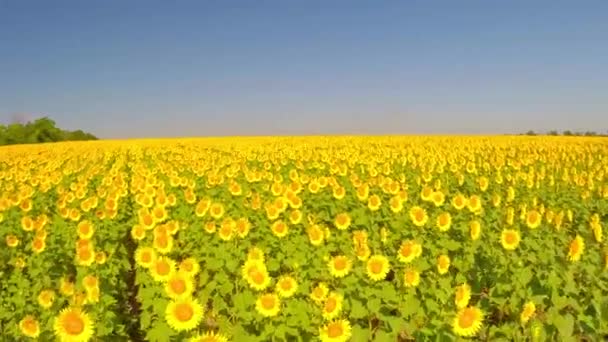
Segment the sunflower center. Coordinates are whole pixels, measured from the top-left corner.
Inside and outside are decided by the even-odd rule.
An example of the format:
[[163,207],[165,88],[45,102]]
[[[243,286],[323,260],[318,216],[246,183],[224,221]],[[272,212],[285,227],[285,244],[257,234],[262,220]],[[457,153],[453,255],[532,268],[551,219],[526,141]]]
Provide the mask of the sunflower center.
[[37,322],[30,318],[29,318],[25,320],[23,324],[24,330],[29,333],[34,333],[38,328]]
[[580,249],[580,247],[577,241],[576,240],[572,242],[570,248],[571,254],[577,254]]
[[346,217],[343,215],[339,215],[337,219],[337,223],[340,225],[345,225],[346,223]]
[[406,282],[410,284],[414,283],[416,279],[416,273],[412,271],[408,271],[407,273],[406,271],[405,278]]
[[281,288],[286,291],[287,291],[291,290],[292,286],[291,281],[289,280],[283,280],[281,283]]
[[85,248],[80,251],[80,254],[81,260],[89,260],[92,256],[91,251]]
[[263,273],[257,270],[254,270],[251,275],[252,280],[257,284],[261,284],[264,282],[265,278]]
[[400,252],[402,256],[407,257],[411,255],[412,253],[412,245],[408,243],[403,245]]
[[334,268],[339,271],[346,269],[347,265],[346,259],[344,258],[336,258],[334,261]]
[[150,252],[147,251],[143,253],[142,254],[141,258],[144,263],[148,263],[151,262],[152,258],[152,256]]
[[508,233],[507,233],[505,237],[505,242],[506,240],[507,244],[511,245],[515,244],[517,239],[514,233],[510,232]]
[[370,262],[370,269],[372,273],[377,274],[381,273],[383,269],[383,265],[382,261],[378,260],[374,260]]
[[190,305],[186,303],[181,303],[176,305],[174,312],[176,317],[179,321],[185,322],[190,320],[194,315],[194,311],[191,305]]
[[157,273],[160,275],[165,275],[169,274],[171,269],[169,264],[168,263],[164,261],[160,261],[156,266]]
[[69,335],[77,335],[81,334],[84,330],[85,324],[81,317],[77,313],[69,312],[64,316],[63,320],[62,325],[65,331]]
[[151,226],[153,223],[153,218],[149,215],[145,215],[143,218],[143,223],[147,226]]
[[311,229],[310,234],[311,239],[314,240],[319,240],[321,237],[321,232],[317,229]]
[[324,293],[323,289],[319,287],[316,287],[313,292],[314,297],[318,298],[322,298]]
[[447,268],[448,266],[448,262],[447,258],[443,258],[443,257],[439,259],[439,267],[443,269]]
[[183,294],[186,290],[186,282],[182,279],[173,279],[172,281],[171,279],[170,285],[171,289],[177,294]]
[[42,240],[38,239],[35,239],[33,245],[34,243],[34,248],[37,249],[41,249],[43,247],[43,243]]
[[476,319],[476,315],[475,311],[469,308],[468,308],[464,310],[464,311],[460,316],[458,322],[459,326],[464,329],[470,328],[474,323]]
[[337,305],[337,301],[335,298],[331,297],[327,299],[325,306],[325,311],[330,313],[334,311],[336,309]]
[[440,215],[439,222],[441,226],[444,226],[448,224],[448,219],[446,215],[442,215],[441,217]]
[[424,212],[420,210],[417,210],[414,215],[416,221],[420,222],[423,221],[424,217]]
[[268,310],[272,309],[275,305],[275,302],[274,297],[270,296],[264,296],[261,301],[263,308]]
[[327,331],[328,337],[332,338],[336,338],[342,336],[344,332],[342,325],[338,322],[334,322],[336,323],[330,323],[327,329]]
[[182,265],[182,269],[186,271],[187,272],[192,272],[194,267],[192,263],[190,262],[183,262]]

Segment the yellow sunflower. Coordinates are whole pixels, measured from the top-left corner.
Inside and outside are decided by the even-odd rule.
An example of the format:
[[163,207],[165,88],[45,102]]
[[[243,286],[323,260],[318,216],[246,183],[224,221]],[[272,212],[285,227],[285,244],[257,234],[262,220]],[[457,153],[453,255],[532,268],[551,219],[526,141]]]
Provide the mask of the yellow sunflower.
[[60,311],[59,315],[55,318],[53,327],[54,327],[55,336],[58,337],[61,342],[84,342],[89,341],[93,337],[94,329],[92,321],[88,314],[77,307],[67,307]]
[[294,295],[296,291],[298,286],[297,281],[293,277],[289,276],[283,276],[278,279],[276,286],[276,291],[279,296],[283,298],[288,298]]
[[165,292],[167,296],[173,299],[177,299],[190,296],[192,294],[194,287],[194,280],[189,276],[185,273],[181,271],[175,272],[169,277],[164,286]]
[[459,336],[466,337],[471,337],[476,335],[479,331],[482,325],[483,319],[483,315],[482,311],[478,308],[474,307],[461,308],[454,319],[452,324],[453,332]]
[[520,315],[520,320],[522,324],[526,323],[534,316],[536,309],[534,302],[530,301],[526,303],[525,303],[523,307],[523,309]]
[[337,255],[339,256],[335,256],[329,260],[328,265],[331,275],[337,278],[341,278],[347,275],[351,271],[352,267],[352,262],[347,256],[341,255]]
[[91,239],[94,233],[94,229],[92,224],[89,220],[84,220],[80,222],[79,223],[77,227],[78,236],[82,239]]
[[188,257],[188,258],[182,260],[179,264],[178,268],[180,272],[183,272],[190,277],[194,277],[200,270],[200,266],[196,259],[192,257]]
[[578,235],[576,235],[576,236],[571,242],[568,249],[568,254],[567,256],[568,260],[572,261],[576,261],[580,260],[581,256],[584,251],[585,245],[584,240]]
[[219,219],[223,216],[225,211],[224,207],[222,203],[214,203],[210,205],[209,212],[212,218],[217,219]]
[[171,301],[167,306],[165,312],[165,318],[168,324],[176,331],[188,331],[197,327],[203,318],[204,309],[197,299],[187,297]]
[[440,255],[437,259],[437,266],[438,272],[441,276],[442,275],[448,272],[450,265],[450,260],[449,256],[445,255]]
[[469,230],[470,236],[472,240],[478,240],[481,232],[481,225],[479,221],[478,220],[474,220],[469,223]]
[[271,280],[266,268],[262,261],[254,260],[247,260],[242,268],[242,276],[254,290],[260,291],[266,289],[270,284]]
[[420,256],[422,252],[422,246],[418,243],[412,240],[405,240],[401,245],[398,251],[397,257],[400,262],[405,263],[410,263],[416,258]]
[[375,281],[379,281],[385,279],[390,269],[390,265],[388,260],[389,259],[382,255],[375,255],[370,257],[367,261],[366,269],[367,271],[367,275],[371,280]]
[[322,310],[322,315],[326,320],[330,320],[338,316],[342,310],[343,296],[336,292],[330,292],[325,300]]
[[176,267],[176,263],[171,259],[167,257],[163,256],[158,256],[153,262],[150,268],[149,268],[152,278],[156,281],[160,282],[164,282],[168,280],[175,271]]
[[19,325],[20,330],[23,335],[30,338],[36,338],[39,336],[40,332],[40,325],[39,323],[34,316],[30,315],[26,315],[23,319],[20,320]]
[[263,250],[258,247],[252,247],[248,250],[247,259],[250,260],[259,261],[263,263],[265,260],[265,256]]
[[375,194],[372,195],[368,197],[368,207],[371,211],[375,211],[379,210],[382,202],[379,196]]
[[280,238],[284,237],[288,234],[289,230],[289,229],[286,223],[281,220],[278,220],[272,223],[271,229],[274,235]]
[[321,229],[319,225],[311,225],[307,230],[307,234],[309,238],[310,243],[315,246],[322,244],[325,238],[325,235],[322,229]]
[[37,300],[40,306],[46,309],[50,308],[53,304],[55,297],[55,292],[52,290],[42,290],[39,294]]
[[414,206],[410,208],[409,215],[409,216],[414,225],[418,227],[422,227],[426,224],[428,220],[428,216],[426,212],[426,210],[419,206]]
[[504,229],[501,234],[501,243],[504,249],[509,250],[513,250],[517,248],[521,240],[519,232],[516,230],[508,229]]
[[438,216],[436,220],[436,224],[440,231],[444,232],[450,229],[452,221],[451,215],[447,212],[444,212]]
[[279,313],[280,309],[280,305],[281,303],[279,298],[276,294],[272,293],[267,293],[259,296],[256,302],[256,309],[262,316],[267,317],[271,317],[275,316]]
[[419,285],[420,281],[420,274],[416,269],[412,268],[405,269],[403,281],[404,279],[404,285],[407,287],[415,287]]
[[334,221],[335,226],[340,230],[347,230],[351,223],[351,218],[349,214],[347,213],[341,213],[336,216],[336,217]]
[[526,217],[526,225],[531,229],[533,229],[538,228],[542,221],[542,215],[536,210],[531,210],[527,212]]
[[321,282],[316,285],[311,291],[310,297],[317,303],[320,303],[324,301],[327,296],[329,292],[329,290],[326,284]]
[[319,334],[321,342],[345,342],[351,339],[352,333],[352,329],[350,323],[346,320],[341,319],[337,320],[334,320],[330,322],[319,328]]
[[220,333],[216,333],[212,331],[209,331],[202,334],[198,334],[188,339],[187,342],[228,342],[228,338],[222,334]]
[[456,306],[460,309],[466,307],[469,303],[470,297],[471,299],[471,289],[469,285],[465,283],[458,286],[457,286],[455,294],[455,302]]
[[141,246],[136,249],[134,257],[137,265],[142,266],[140,267],[148,268],[152,266],[157,257],[156,251],[151,247],[143,247]]

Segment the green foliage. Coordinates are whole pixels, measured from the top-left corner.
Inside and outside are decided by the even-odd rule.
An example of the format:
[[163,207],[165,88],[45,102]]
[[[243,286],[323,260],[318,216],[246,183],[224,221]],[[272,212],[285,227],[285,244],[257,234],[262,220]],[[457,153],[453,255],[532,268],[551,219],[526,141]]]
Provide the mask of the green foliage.
[[0,124],[0,145],[30,144],[66,141],[74,141],[97,140],[95,136],[80,130],[73,131],[63,130],[57,127],[54,121],[47,117],[43,117],[31,122],[25,124],[17,123],[13,123],[6,126]]

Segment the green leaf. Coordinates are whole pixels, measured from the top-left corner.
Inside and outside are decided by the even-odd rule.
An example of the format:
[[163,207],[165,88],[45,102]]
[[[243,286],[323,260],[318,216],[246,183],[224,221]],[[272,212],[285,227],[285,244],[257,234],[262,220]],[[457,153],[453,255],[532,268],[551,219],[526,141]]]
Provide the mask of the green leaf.
[[574,327],[574,320],[573,316],[569,314],[559,315],[553,317],[553,323],[557,329],[562,339],[571,338],[573,333]]
[[352,328],[352,335],[351,342],[366,342],[370,340],[370,331],[368,328],[364,328],[358,325],[354,325]]
[[148,341],[155,342],[171,342],[171,336],[175,335],[175,333],[167,324],[162,321],[156,321],[152,329],[148,330],[146,336]]
[[367,307],[368,308],[370,312],[374,313],[379,311],[381,306],[381,300],[377,298],[372,298],[368,300]]
[[354,319],[360,319],[365,318],[367,317],[369,313],[367,309],[359,300],[355,299],[351,299],[350,302],[351,309],[350,316]]

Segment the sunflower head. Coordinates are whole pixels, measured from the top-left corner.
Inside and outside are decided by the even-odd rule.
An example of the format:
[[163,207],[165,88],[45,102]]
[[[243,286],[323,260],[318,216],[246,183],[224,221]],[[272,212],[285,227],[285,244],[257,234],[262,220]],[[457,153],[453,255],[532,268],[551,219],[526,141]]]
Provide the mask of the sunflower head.
[[188,331],[197,327],[202,319],[204,311],[203,307],[197,299],[186,297],[185,298],[177,299],[170,302],[167,306],[165,312],[165,318],[168,324],[176,331]]
[[63,341],[87,341],[92,338],[94,331],[92,320],[88,314],[77,307],[67,307],[61,311],[54,321],[54,331],[56,336]]
[[459,336],[466,337],[471,337],[476,335],[479,331],[482,325],[483,319],[483,314],[481,310],[475,307],[467,307],[460,309],[457,314],[453,321],[452,327],[455,334]]

